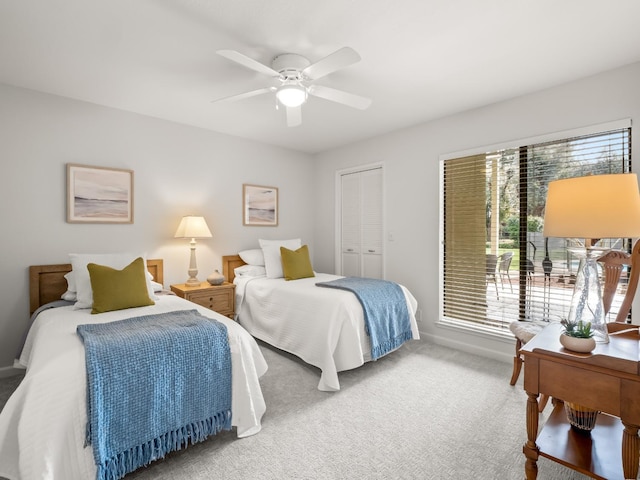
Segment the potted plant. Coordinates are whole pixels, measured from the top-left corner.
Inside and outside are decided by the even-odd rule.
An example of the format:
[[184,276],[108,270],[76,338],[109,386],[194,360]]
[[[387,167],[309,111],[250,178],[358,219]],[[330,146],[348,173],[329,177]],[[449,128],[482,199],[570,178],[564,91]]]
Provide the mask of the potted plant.
[[593,339],[594,332],[591,326],[591,322],[583,322],[582,320],[574,321],[570,321],[566,319],[562,319],[561,324],[563,327],[563,331],[560,337],[560,343],[566,348],[573,351],[585,353],[589,353],[595,348],[596,344],[594,337]]

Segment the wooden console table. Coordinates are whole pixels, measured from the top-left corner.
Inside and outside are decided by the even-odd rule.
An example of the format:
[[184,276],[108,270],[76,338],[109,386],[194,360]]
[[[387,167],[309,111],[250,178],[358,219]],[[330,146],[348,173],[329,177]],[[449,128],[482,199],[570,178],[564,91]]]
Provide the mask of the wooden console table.
[[[598,344],[591,354],[580,354],[564,349],[559,342],[561,329],[559,324],[551,324],[521,349],[525,360],[524,388],[528,396],[526,416],[527,440],[522,450],[526,457],[525,470],[527,480],[534,480],[537,476],[537,459],[542,456],[596,479],[637,479],[640,459],[640,438],[638,432],[640,425],[640,337],[636,331],[611,335],[609,344]],[[574,431],[567,421],[562,402],[558,402],[546,424],[538,436],[538,394],[545,394],[557,399],[580,404],[600,411],[595,429],[589,434]]]

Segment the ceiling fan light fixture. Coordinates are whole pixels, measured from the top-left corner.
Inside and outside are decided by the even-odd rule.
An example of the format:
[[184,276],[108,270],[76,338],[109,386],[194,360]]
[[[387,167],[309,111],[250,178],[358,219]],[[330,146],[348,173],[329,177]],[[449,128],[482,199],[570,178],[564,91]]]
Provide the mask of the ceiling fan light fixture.
[[301,124],[301,107],[307,100],[308,96],[313,96],[362,110],[368,108],[371,103],[370,99],[332,88],[315,84],[315,81],[345,67],[352,65],[360,60],[360,56],[351,47],[343,47],[313,63],[302,55],[291,53],[282,53],[273,58],[270,67],[235,50],[218,50],[218,54],[244,67],[269,77],[273,81],[277,79],[280,85],[274,84],[265,87],[219,99],[214,101],[234,101],[269,93],[276,93],[275,108],[285,107],[286,111],[287,125],[293,127]]
[[287,107],[297,107],[303,104],[307,98],[307,92],[306,88],[298,84],[285,84],[277,89],[276,96],[280,103]]

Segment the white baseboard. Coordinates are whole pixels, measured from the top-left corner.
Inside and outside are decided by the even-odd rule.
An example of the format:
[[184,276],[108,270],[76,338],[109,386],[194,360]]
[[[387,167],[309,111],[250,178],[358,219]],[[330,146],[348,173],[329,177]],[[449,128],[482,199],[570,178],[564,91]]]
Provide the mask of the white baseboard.
[[513,363],[513,353],[508,353],[489,348],[476,344],[465,342],[442,336],[438,336],[426,333],[427,332],[420,332],[421,337],[429,340],[437,344],[458,350],[477,355],[489,358],[506,363]]

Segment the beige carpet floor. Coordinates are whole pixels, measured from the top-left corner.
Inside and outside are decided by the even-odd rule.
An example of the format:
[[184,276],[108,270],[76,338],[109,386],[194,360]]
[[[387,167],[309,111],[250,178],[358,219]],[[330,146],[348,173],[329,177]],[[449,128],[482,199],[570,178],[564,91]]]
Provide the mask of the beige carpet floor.
[[[515,387],[509,386],[510,365],[421,341],[410,343],[380,360],[340,374],[341,391],[333,393],[317,391],[319,371],[294,357],[260,344],[270,368],[261,381],[267,405],[262,432],[249,438],[237,439],[234,432],[226,432],[185,450],[170,454],[164,459],[128,475],[126,480],[214,479],[475,479],[499,480],[524,478],[525,407],[526,397],[520,381]],[[539,464],[539,480],[575,480],[588,478],[542,458]],[[0,407],[19,378],[0,380]]]

